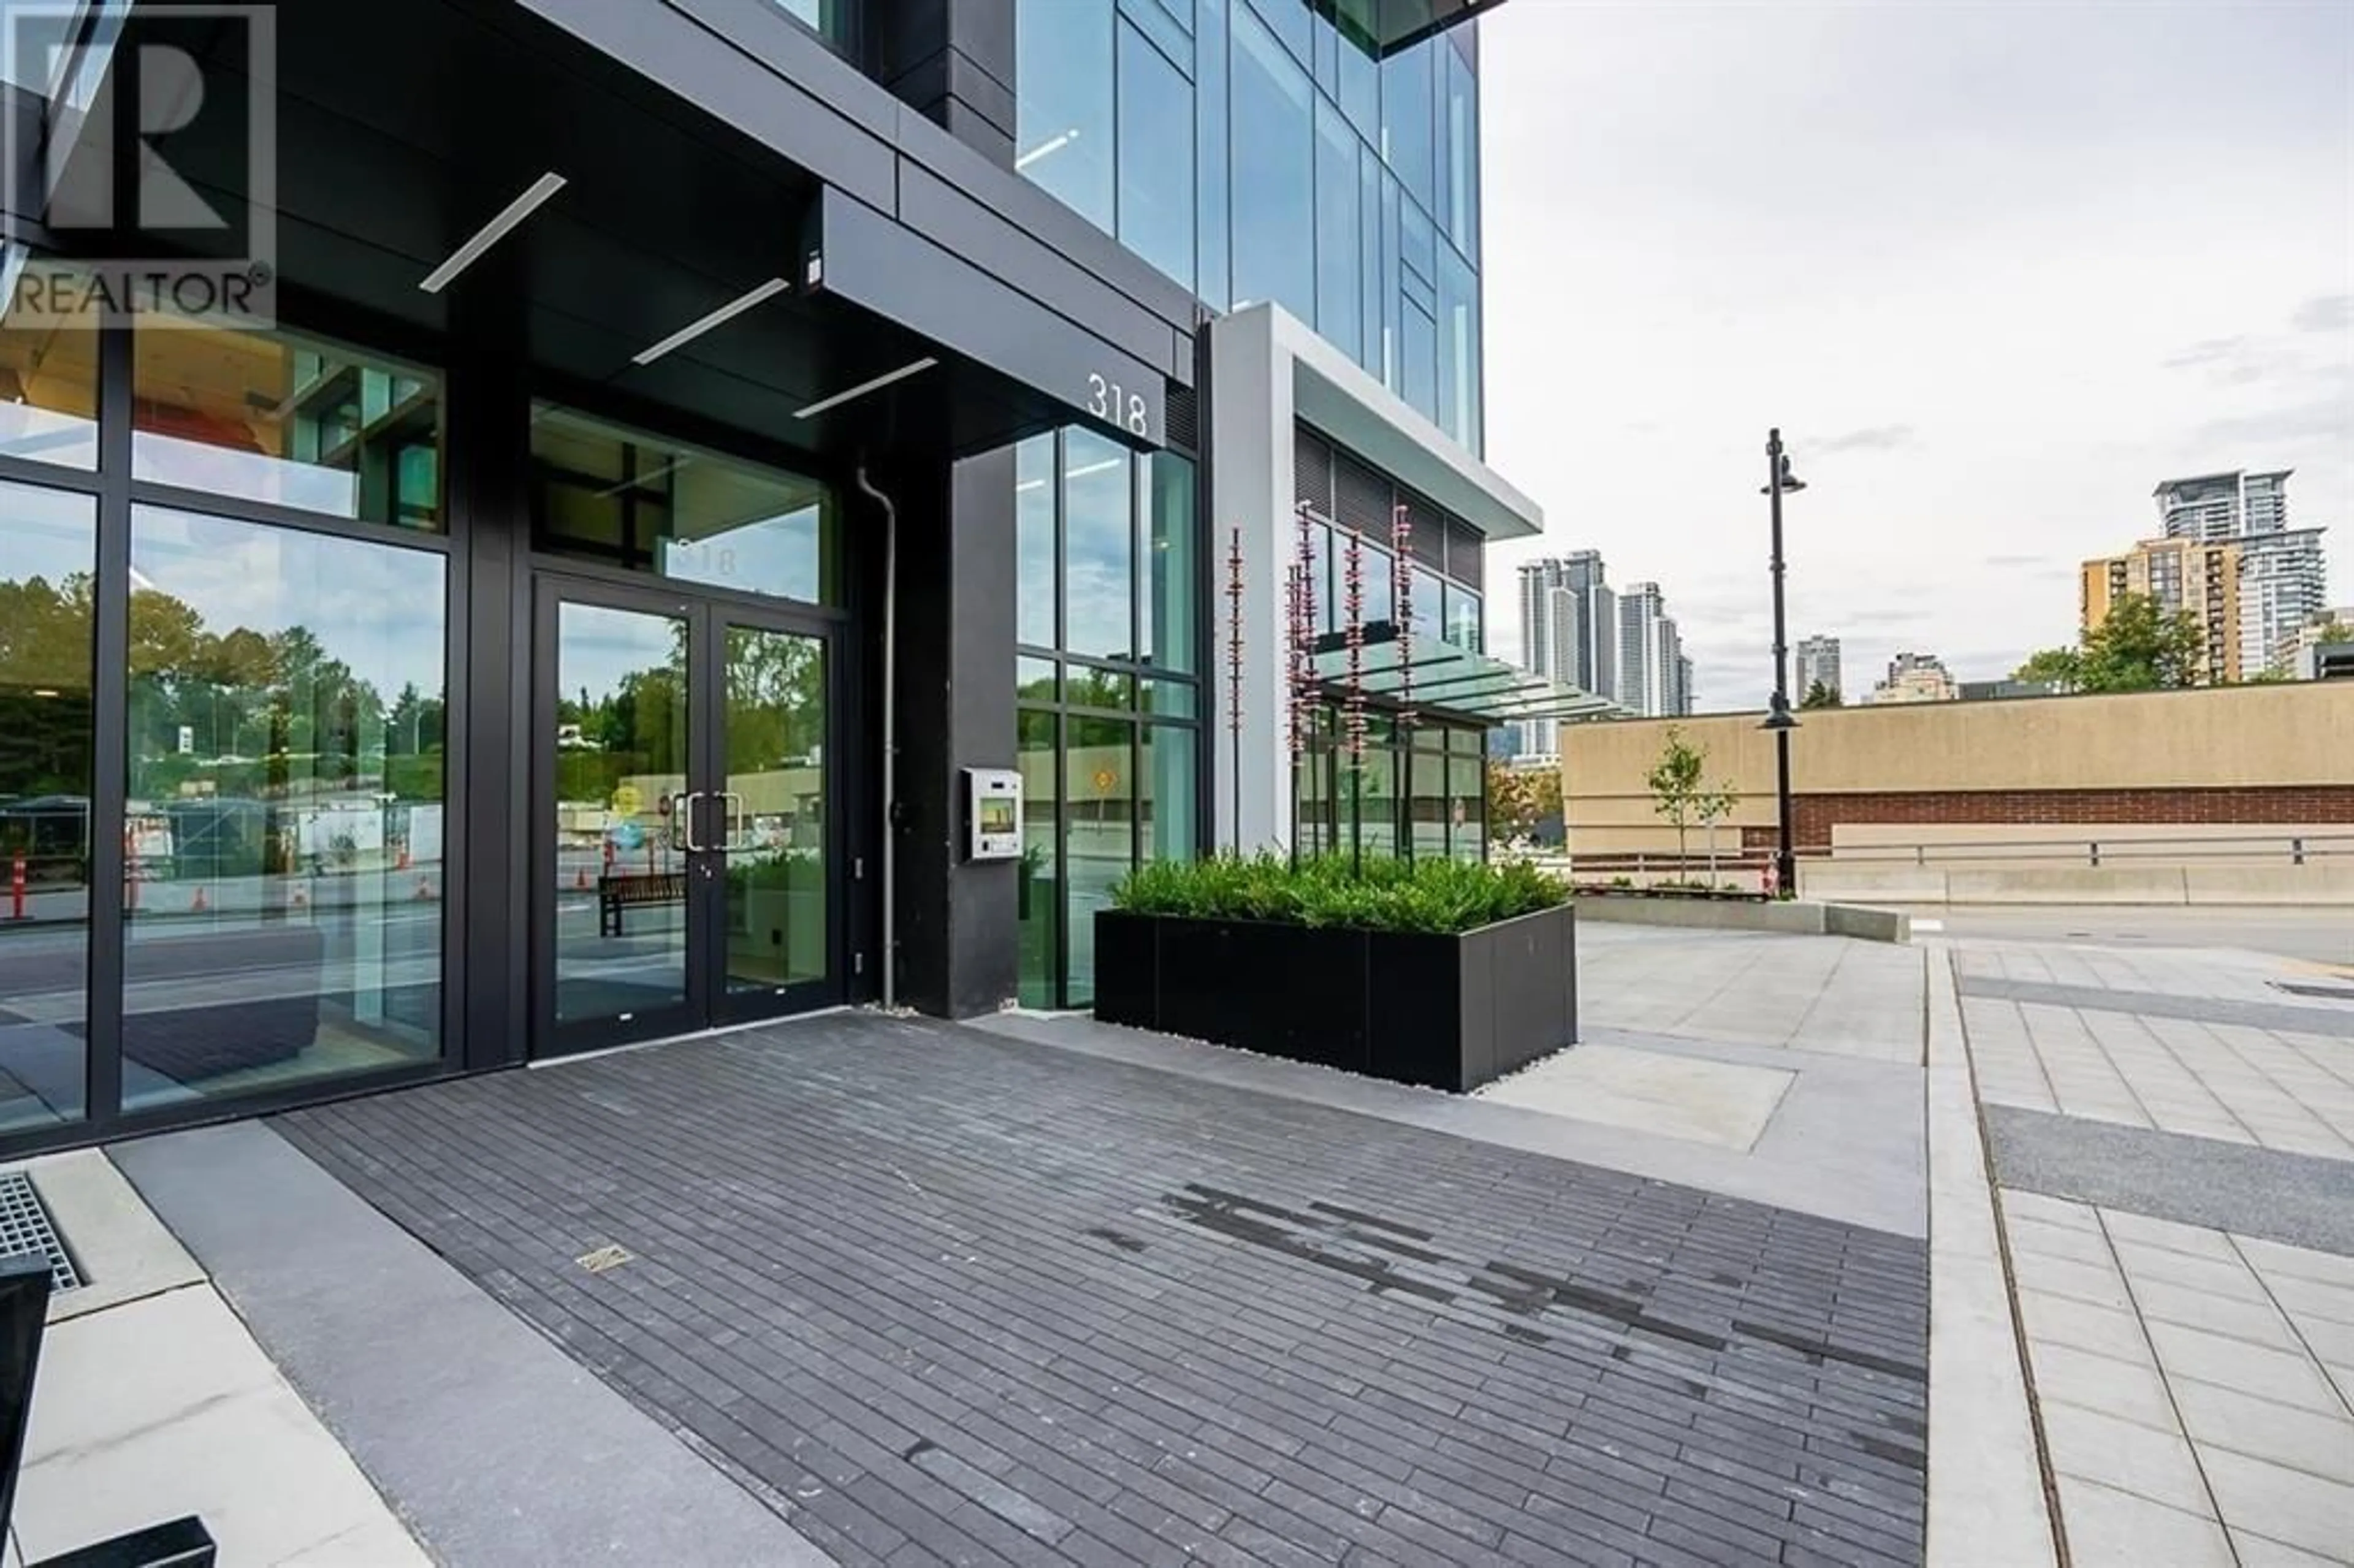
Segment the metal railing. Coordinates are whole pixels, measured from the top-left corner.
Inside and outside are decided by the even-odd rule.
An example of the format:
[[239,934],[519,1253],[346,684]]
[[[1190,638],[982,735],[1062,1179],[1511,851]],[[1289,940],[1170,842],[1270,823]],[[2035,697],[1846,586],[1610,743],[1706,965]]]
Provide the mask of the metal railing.
[[[1960,839],[1797,846],[1801,862],[1841,865],[1969,866],[1975,863],[2020,863],[2096,868],[2134,863],[2178,864],[2225,861],[2294,867],[2354,862],[2354,831],[2286,833],[2105,836],[2101,825],[2089,825],[2067,837],[1999,840]],[[1522,857],[1576,880],[1704,876],[1712,864],[1719,878],[1754,878],[1773,863],[1771,846],[1746,846],[1710,855],[1701,851],[1530,852]]]

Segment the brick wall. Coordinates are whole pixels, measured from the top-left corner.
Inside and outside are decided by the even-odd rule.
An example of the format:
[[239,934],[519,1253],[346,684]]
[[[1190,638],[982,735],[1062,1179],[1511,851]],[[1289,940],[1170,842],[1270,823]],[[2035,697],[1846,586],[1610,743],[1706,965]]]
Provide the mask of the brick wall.
[[[1795,842],[1801,847],[1829,846],[1836,824],[1983,825],[2230,824],[2233,825],[2354,823],[2354,784],[2270,787],[1893,792],[1796,795],[1793,800]],[[1772,848],[1777,838],[1774,827],[1744,826],[1744,848]]]

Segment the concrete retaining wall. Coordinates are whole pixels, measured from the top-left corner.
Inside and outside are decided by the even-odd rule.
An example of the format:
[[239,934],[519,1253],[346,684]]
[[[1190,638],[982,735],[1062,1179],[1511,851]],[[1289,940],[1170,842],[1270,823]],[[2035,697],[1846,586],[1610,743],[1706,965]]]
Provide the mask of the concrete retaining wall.
[[1909,941],[1910,917],[1896,910],[1803,900],[1757,903],[1689,899],[1598,896],[1575,899],[1579,920],[1809,935],[1841,935],[1869,940],[1896,943]]
[[2094,905],[2154,905],[2354,906],[2354,865],[2340,863],[2263,867],[2238,865],[2052,867],[1999,869],[1946,869],[1814,862],[1801,864],[1800,886],[1810,897],[1865,900],[1884,904]]

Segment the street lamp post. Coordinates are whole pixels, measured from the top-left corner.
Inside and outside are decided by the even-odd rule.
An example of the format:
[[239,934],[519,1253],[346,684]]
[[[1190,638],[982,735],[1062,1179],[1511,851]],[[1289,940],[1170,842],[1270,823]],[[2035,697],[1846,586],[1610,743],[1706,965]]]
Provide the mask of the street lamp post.
[[1795,896],[1797,883],[1789,746],[1790,731],[1798,726],[1789,702],[1784,588],[1785,569],[1782,520],[1782,495],[1806,487],[1792,472],[1777,427],[1769,430],[1766,451],[1770,471],[1765,492],[1769,497],[1774,632],[1775,683],[1770,712],[1762,727],[1774,733],[1776,751],[1777,839],[1775,884],[1779,896]]

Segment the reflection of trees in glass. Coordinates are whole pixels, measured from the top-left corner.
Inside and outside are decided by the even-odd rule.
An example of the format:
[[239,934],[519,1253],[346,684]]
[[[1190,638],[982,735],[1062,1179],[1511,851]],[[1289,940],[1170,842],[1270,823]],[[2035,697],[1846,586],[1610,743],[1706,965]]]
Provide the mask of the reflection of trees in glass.
[[153,799],[203,792],[268,799],[333,790],[377,790],[414,800],[443,798],[444,700],[406,684],[392,706],[303,624],[268,633],[240,627],[216,633],[191,605],[157,588],[134,588],[129,604],[132,794]]
[[686,756],[686,623],[669,621],[671,647],[664,662],[623,673],[607,692],[594,695],[585,685],[573,697],[557,697],[557,726],[578,726],[580,740],[577,748],[559,747],[557,761],[559,800],[603,801],[610,798],[614,785],[633,775],[684,774]]
[[819,751],[824,739],[823,663],[822,644],[812,639],[732,627],[727,633],[726,701],[727,707],[726,745],[731,768],[767,768],[801,760]]
[[88,793],[91,727],[92,580],[89,573],[72,573],[53,583],[37,575],[20,581],[0,579],[0,799],[56,794],[80,795]]

